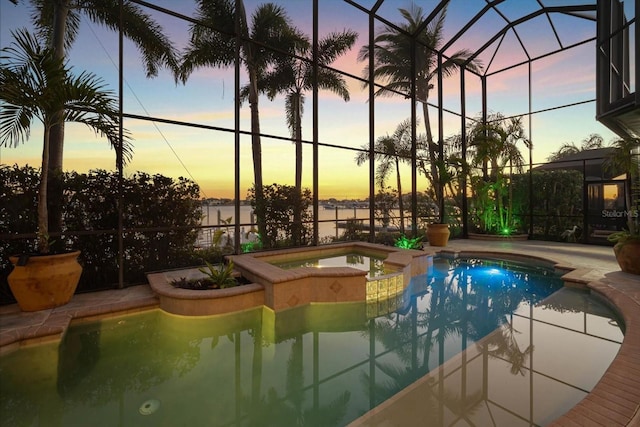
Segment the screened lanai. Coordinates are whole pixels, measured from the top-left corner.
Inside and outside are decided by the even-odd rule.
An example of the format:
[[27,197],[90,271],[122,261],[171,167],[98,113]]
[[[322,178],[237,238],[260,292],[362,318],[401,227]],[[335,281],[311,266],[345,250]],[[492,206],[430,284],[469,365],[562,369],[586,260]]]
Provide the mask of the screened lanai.
[[[635,94],[635,2],[526,0],[358,1],[353,0],[195,1],[115,1],[100,5],[70,0],[66,32],[64,55],[74,73],[92,72],[118,100],[124,143],[113,145],[80,124],[66,123],[55,169],[68,175],[64,190],[51,187],[49,201],[51,240],[85,247],[85,287],[105,287],[143,281],[143,271],[182,266],[200,259],[177,249],[187,246],[233,253],[287,246],[322,245],[349,238],[389,243],[399,234],[419,237],[428,223],[447,221],[454,237],[463,238],[490,222],[479,206],[480,188],[499,185],[511,201],[500,226],[536,238],[557,239],[574,225],[589,228],[583,173],[547,179],[575,183],[580,188],[552,194],[531,174],[565,144],[579,144],[597,134],[605,145],[633,129],[634,108],[626,102]],[[36,227],[34,180],[41,163],[43,128],[34,124],[27,140],[0,147],[4,187],[0,230],[3,254],[34,246]],[[16,31],[23,28],[47,40],[32,18],[39,13],[34,1],[0,2],[1,47],[11,46]],[[598,44],[598,19],[612,12],[607,29],[623,41]],[[146,40],[166,41],[167,50],[145,51]],[[540,195],[564,200],[572,196],[559,213],[558,202],[541,201]],[[269,27],[275,17],[283,17],[288,27]],[[3,255],[4,277],[11,268]],[[613,119],[624,112],[631,120]],[[609,82],[599,87],[598,76]]]

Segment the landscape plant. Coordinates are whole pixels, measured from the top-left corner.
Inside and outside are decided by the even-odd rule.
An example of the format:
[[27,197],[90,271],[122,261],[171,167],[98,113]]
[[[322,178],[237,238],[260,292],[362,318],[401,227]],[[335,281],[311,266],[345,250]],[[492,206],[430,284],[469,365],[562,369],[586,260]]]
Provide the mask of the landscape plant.
[[[248,75],[248,91],[246,95],[249,105],[251,120],[251,138],[254,178],[253,193],[258,232],[263,238],[267,238],[266,228],[265,197],[263,186],[262,153],[259,110],[259,98],[258,85],[259,79],[276,60],[276,49],[284,51],[294,51],[294,47],[300,40],[289,19],[284,8],[272,3],[259,4],[248,22],[247,15],[243,0],[196,0],[196,9],[190,29],[190,38],[180,66],[179,78],[184,84],[197,68],[206,67],[230,67],[236,63],[236,44],[239,43],[240,60],[245,67]],[[269,242],[264,242],[265,246],[269,247]],[[260,41],[260,46],[253,41]]]
[[[573,170],[534,170],[530,174],[515,174],[511,177],[513,188],[513,203],[514,209],[512,216],[520,219],[523,228],[527,230],[533,227],[533,237],[548,240],[561,240],[562,233],[566,230],[572,230],[574,226],[582,227],[583,219],[583,177],[581,172]],[[533,218],[528,214],[533,212]],[[533,190],[532,195],[529,188]]]
[[[343,231],[339,237],[335,238],[328,242],[329,243],[335,241],[367,241],[369,234],[368,226],[366,228],[362,221],[354,218],[349,218],[345,220],[344,225]],[[375,235],[378,236],[379,232]]]
[[[377,138],[374,144],[374,159],[378,161],[376,169],[375,181],[379,186],[379,194],[385,191],[386,181],[388,175],[395,170],[396,179],[397,199],[400,218],[399,223],[400,232],[405,233],[404,209],[402,189],[402,184],[400,168],[400,164],[410,161],[412,143],[411,120],[408,119],[401,122],[396,128],[392,135],[387,134]],[[356,156],[356,163],[359,167],[369,161],[370,151],[368,145],[364,145],[361,150]]]
[[521,117],[505,118],[501,113],[493,113],[486,118],[479,118],[472,123],[467,131],[469,144],[467,155],[471,155],[471,164],[478,173],[470,173],[470,182],[473,193],[472,213],[480,230],[485,233],[494,234],[510,235],[520,229],[521,225],[513,212],[520,209],[513,206],[513,197],[512,174],[523,172],[524,159],[519,149],[519,142],[528,148],[531,144],[525,135]]
[[[226,253],[224,248],[195,248],[201,220],[200,187],[191,181],[138,172],[122,180],[125,236],[124,285],[144,283],[146,272],[171,268],[203,265],[205,260],[214,263],[220,263]],[[78,288],[80,292],[99,289],[113,288],[118,282],[118,248],[117,227],[118,173],[112,171],[94,170],[87,173],[68,172],[63,175],[63,220],[68,233],[64,241],[82,252],[83,271]],[[37,223],[36,204],[40,171],[30,166],[0,166],[0,196],[4,202],[0,206],[0,234],[17,236],[32,233]],[[34,250],[33,243],[27,239],[4,239],[0,240],[0,254],[26,253]],[[6,279],[12,267],[4,256],[0,261],[0,304],[12,301]]]
[[[275,183],[262,188],[264,197],[261,202],[256,196],[255,187],[250,189],[247,198],[256,213],[259,208],[264,214],[264,232],[259,233],[259,237],[262,248],[270,248],[295,245],[308,245],[312,243],[312,220],[311,211],[312,197],[310,189],[304,189],[300,195],[294,186],[283,185]],[[294,221],[295,212],[299,212],[302,228],[299,235],[300,240],[294,242],[294,234],[298,230]]]
[[[341,97],[345,102],[350,100],[349,90],[343,75],[329,68],[333,62],[348,51],[356,41],[357,33],[346,29],[340,32],[333,32],[318,41],[317,66],[307,58],[313,55],[312,46],[308,36],[292,26],[291,33],[287,38],[292,42],[287,44],[291,50],[288,54],[274,55],[274,66],[267,68],[264,73],[259,73],[257,81],[257,89],[259,93],[265,93],[271,101],[280,93],[285,95],[285,112],[286,122],[295,145],[295,186],[300,198],[302,191],[302,164],[303,160],[302,139],[302,117],[304,112],[305,94],[313,89],[314,81],[318,89],[331,91]],[[301,212],[294,212],[294,226],[292,238],[294,244],[301,245],[300,236],[302,231]],[[250,83],[241,89],[240,100],[248,99],[252,90]]]
[[395,247],[406,249],[422,249],[422,244],[423,236],[419,236],[411,238],[401,234],[400,238],[397,238],[394,244]]
[[123,154],[126,161],[131,154],[126,131],[122,140],[119,134],[120,129],[118,101],[113,92],[106,89],[103,81],[91,73],[83,72],[77,77],[73,75],[70,67],[61,59],[57,57],[52,49],[42,46],[35,37],[25,30],[20,30],[12,33],[14,42],[1,50],[0,80],[2,108],[0,112],[0,146],[15,147],[29,140],[31,128],[34,121],[39,121],[44,129],[43,145],[38,195],[37,252],[41,254],[49,254],[50,246],[47,184],[50,164],[49,160],[51,135],[52,128],[67,122],[74,122],[84,124],[101,136],[107,139],[116,151]]
[[233,262],[229,261],[228,263],[215,266],[205,260],[206,267],[199,268],[199,271],[205,274],[211,284],[210,288],[222,289],[237,286],[238,282],[233,274],[234,266]]
[[589,150],[604,148],[604,140],[598,133],[594,133],[582,140],[581,145],[579,146],[572,142],[563,144],[555,151],[550,154],[547,158],[547,162],[554,162],[561,161],[568,156],[574,155]]
[[[80,25],[82,18],[115,31],[121,30],[124,37],[137,46],[142,58],[141,62],[145,69],[147,78],[157,76],[161,67],[167,66],[175,75],[178,71],[178,62],[176,50],[158,23],[138,5],[128,0],[121,1],[115,0],[8,0],[14,4],[24,8],[28,4],[31,9],[31,18],[36,36],[51,53],[56,60],[63,61],[67,60],[67,53],[79,36]],[[49,146],[48,163],[48,192],[49,230],[54,231],[61,231],[62,223],[62,187],[64,128],[61,124],[53,124],[47,137]],[[58,118],[66,114],[62,109],[54,113]]]
[[410,97],[415,87],[415,102],[421,104],[426,134],[428,167],[426,177],[435,194],[440,213],[444,212],[444,197],[437,162],[444,150],[442,142],[434,140],[431,128],[428,99],[439,73],[444,77],[448,77],[458,72],[463,64],[467,70],[479,72],[483,66],[479,60],[471,57],[471,51],[464,49],[455,51],[449,56],[438,56],[444,40],[444,25],[447,12],[446,4],[434,17],[428,16],[420,6],[413,3],[408,9],[402,8],[397,9],[404,21],[390,25],[384,25],[376,34],[372,45],[365,45],[359,50],[358,61],[368,61],[373,54],[373,71],[367,64],[362,73],[368,83],[370,72],[375,82],[380,82],[380,86],[376,86],[375,96],[399,96]]
[[[233,244],[230,231],[231,224],[232,226],[233,217],[229,217],[227,218],[218,220],[225,226],[224,228],[220,227],[215,230],[212,236],[211,242],[213,246],[225,246],[232,250]],[[224,243],[224,245],[220,244]]]
[[630,242],[640,242],[640,140],[632,138],[622,138],[613,142],[614,151],[604,165],[610,170],[620,170],[625,171],[625,203],[627,210],[625,213],[627,228],[611,235],[608,238],[611,242],[623,244]]
[[390,226],[400,228],[400,218],[394,214],[399,201],[398,191],[390,187],[386,187],[384,188],[379,188],[374,198],[374,211],[375,217],[382,225],[384,231],[386,231]]

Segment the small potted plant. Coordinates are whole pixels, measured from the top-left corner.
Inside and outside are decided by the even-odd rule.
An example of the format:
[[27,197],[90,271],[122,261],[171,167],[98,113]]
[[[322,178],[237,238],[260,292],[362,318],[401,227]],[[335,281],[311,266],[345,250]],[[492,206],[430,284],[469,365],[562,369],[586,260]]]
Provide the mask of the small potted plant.
[[607,167],[624,170],[626,175],[625,196],[627,208],[625,215],[627,219],[627,229],[611,234],[607,239],[615,244],[613,249],[618,263],[623,272],[640,275],[640,229],[640,141],[636,139],[621,139],[614,142],[615,150],[607,162]]
[[[14,147],[28,140],[32,123],[35,118],[42,123],[44,130],[42,162],[37,204],[38,219],[36,252],[9,257],[14,267],[8,278],[9,285],[22,311],[35,311],[66,304],[74,294],[81,274],[82,268],[78,262],[79,251],[66,251],[62,253],[52,253],[48,230],[47,185],[49,166],[49,153],[50,131],[53,126],[66,122],[82,123],[108,139],[115,148],[120,146],[117,98],[109,91],[105,91],[103,82],[92,74],[84,72],[75,78],[63,60],[55,57],[53,50],[44,47],[26,29],[12,33],[15,42],[0,51],[0,99],[2,106],[0,113],[0,146]],[[122,146],[123,154],[128,155],[128,147]]]

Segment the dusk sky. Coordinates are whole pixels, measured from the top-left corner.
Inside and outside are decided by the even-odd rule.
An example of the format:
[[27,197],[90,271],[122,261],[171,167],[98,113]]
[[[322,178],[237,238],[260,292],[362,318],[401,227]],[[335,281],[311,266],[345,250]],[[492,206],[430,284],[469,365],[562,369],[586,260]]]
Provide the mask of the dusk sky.
[[[515,33],[508,33],[494,57],[496,43],[480,56],[488,74],[488,105],[490,110],[509,116],[595,99],[595,43],[591,42],[532,63],[532,98],[528,93],[528,65],[492,75],[507,65],[524,61],[526,56]],[[126,120],[125,126],[133,135],[134,157],[124,172],[129,175],[137,171],[192,178],[200,185],[203,197],[233,197],[234,162],[233,133],[197,129],[136,120]],[[139,54],[130,42],[125,42],[124,112],[233,129],[233,69],[197,69],[185,85],[175,83],[173,77],[164,69],[157,78],[147,79],[141,66]],[[616,136],[595,120],[595,102],[589,102],[575,107],[539,113],[524,121],[534,145],[533,162],[542,162],[563,143],[573,142],[578,144],[592,133],[599,133],[608,144]],[[351,99],[347,103],[334,94],[321,91],[319,105],[319,140],[323,143],[358,148],[368,143],[368,90],[355,80],[347,78]],[[109,88],[117,92],[117,34],[83,18],[78,39],[68,55],[76,73],[86,69],[103,78]],[[320,198],[365,198],[368,194],[368,167],[355,165],[356,151],[331,148],[320,148]],[[321,0],[320,5],[320,36],[348,28],[360,34],[352,50],[332,65],[353,75],[361,76],[365,65],[356,60],[357,53],[367,42],[367,15],[340,0]],[[115,155],[106,142],[98,139],[91,131],[77,125],[66,125],[64,168],[68,170],[115,169]],[[294,185],[294,146],[291,141],[262,138],[264,182]],[[519,37],[530,56],[536,57],[559,47],[547,17],[543,15],[517,28]],[[400,122],[410,117],[411,104],[399,96],[375,99],[375,138],[393,131]],[[35,122],[29,142],[16,148],[0,148],[0,164],[27,164],[40,167],[42,128]],[[10,31],[23,27],[31,28],[29,7],[23,2],[16,7],[7,1],[0,1],[0,46],[5,47],[11,43]],[[283,95],[275,99],[260,98],[261,131],[266,134],[289,138],[285,120]],[[595,35],[595,22],[551,13],[563,47]],[[464,48],[477,49],[506,24],[503,18],[493,13],[479,21],[469,33],[445,53]],[[486,3],[481,0],[451,0],[445,24],[445,40],[460,30]],[[297,27],[311,35],[311,0],[280,0],[273,2],[283,6]],[[188,23],[148,10],[163,27],[178,49],[184,48],[188,38]],[[250,137],[241,138],[241,198],[245,196],[253,178]],[[516,19],[540,8],[536,0],[507,0],[498,8],[507,19]],[[476,117],[481,108],[479,78],[466,73],[467,116]],[[460,112],[459,76],[445,80],[443,105],[452,111]],[[411,4],[404,0],[388,0],[379,13],[392,22],[402,22],[397,9]],[[189,16],[194,11],[193,2],[186,0],[153,0],[157,4]],[[303,139],[312,140],[312,94],[308,92],[303,117]],[[444,113],[444,137],[460,133],[460,117]],[[310,146],[305,146],[303,185],[311,187],[312,162]],[[246,103],[242,107],[241,128],[250,131],[249,110]],[[410,191],[410,170],[406,165],[402,170],[404,191]],[[245,0],[247,12],[251,14],[262,1]],[[431,109],[432,132],[437,136],[437,109]],[[430,12],[436,0],[415,2]],[[418,181],[418,191],[423,191],[427,181],[421,176]],[[586,2],[543,1],[549,5]],[[430,94],[430,103],[438,102],[435,88]],[[424,124],[421,120],[417,131],[424,133]],[[374,1],[359,1],[366,7]],[[418,117],[423,117],[419,106]]]

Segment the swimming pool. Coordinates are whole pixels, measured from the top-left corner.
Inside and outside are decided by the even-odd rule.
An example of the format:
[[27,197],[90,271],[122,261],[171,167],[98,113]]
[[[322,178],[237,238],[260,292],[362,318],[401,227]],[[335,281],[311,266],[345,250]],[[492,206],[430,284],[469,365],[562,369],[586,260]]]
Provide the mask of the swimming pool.
[[[449,425],[462,418],[483,426],[490,419],[498,425],[546,424],[574,405],[593,387],[617,352],[623,337],[613,312],[586,292],[562,287],[559,279],[549,268],[514,265],[507,271],[502,263],[471,260],[436,259],[430,273],[413,278],[405,293],[397,297],[395,308],[371,317],[368,303],[311,304],[276,313],[264,307],[227,315],[193,318],[169,315],[159,310],[72,326],[60,346],[49,344],[26,348],[0,358],[0,412],[6,425],[30,425],[45,420],[63,425],[129,425],[211,425],[215,426],[264,425],[373,425],[385,416],[411,425],[410,415],[427,425]],[[378,410],[359,418],[375,406]]]

